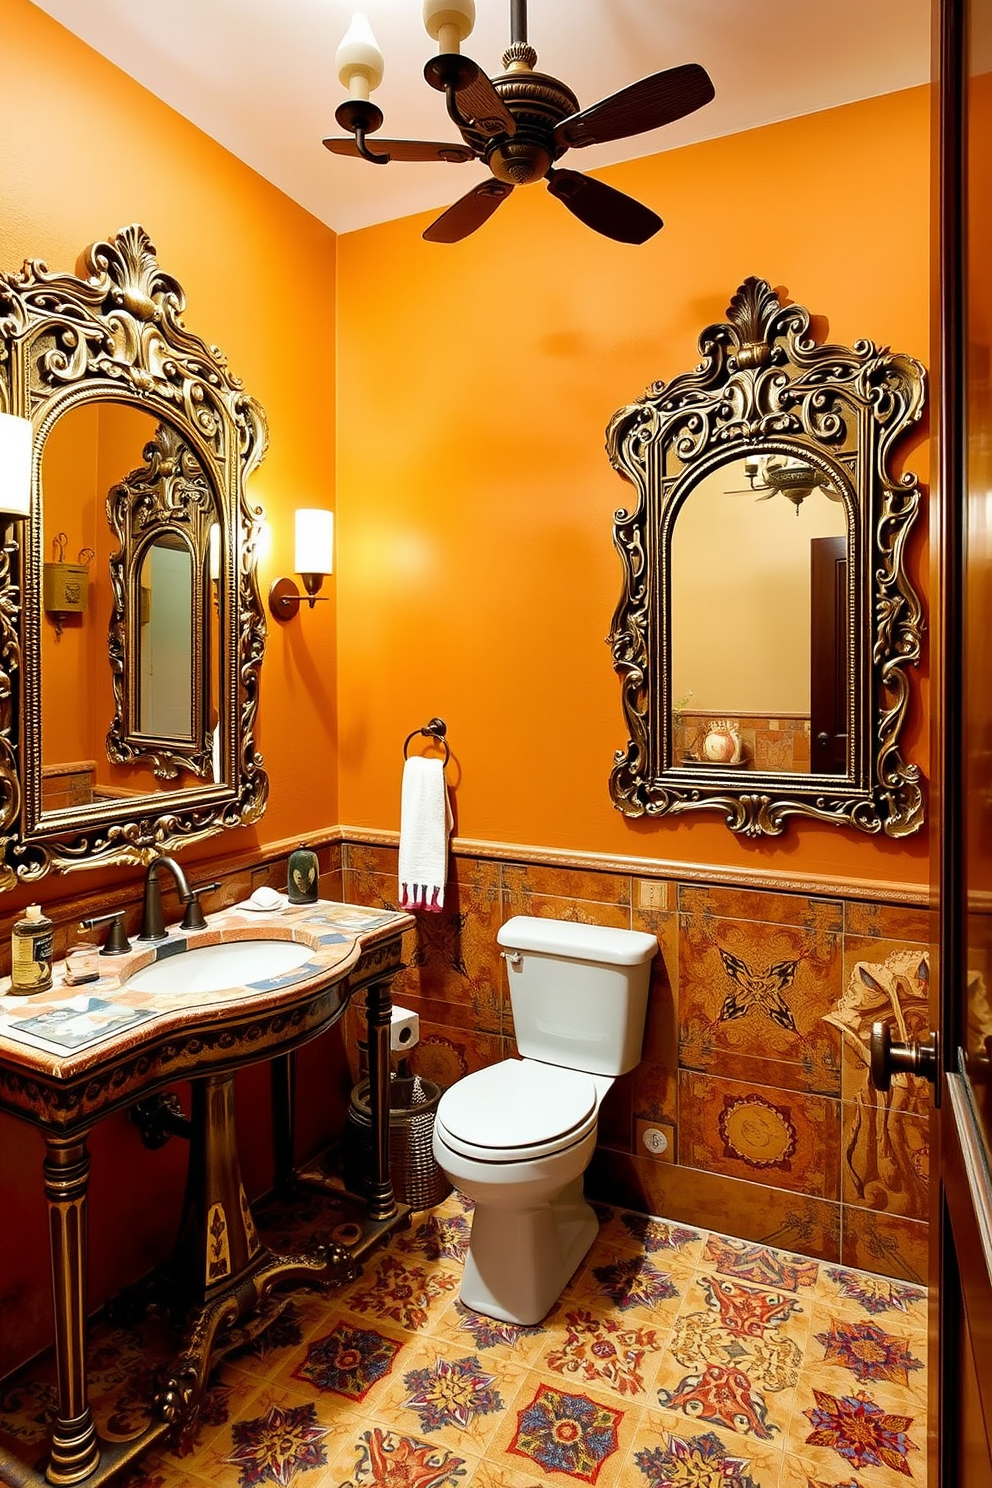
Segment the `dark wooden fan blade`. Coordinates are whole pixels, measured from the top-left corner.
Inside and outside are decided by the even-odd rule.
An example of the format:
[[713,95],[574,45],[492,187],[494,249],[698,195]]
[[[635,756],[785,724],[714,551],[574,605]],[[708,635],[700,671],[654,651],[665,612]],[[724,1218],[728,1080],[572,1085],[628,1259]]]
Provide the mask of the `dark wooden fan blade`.
[[429,226],[422,236],[426,241],[450,243],[456,242],[468,236],[485,222],[514,188],[495,179],[483,182],[457,201]]
[[594,230],[617,241],[643,243],[663,226],[662,219],[638,201],[596,179],[574,171],[557,169],[548,174],[548,189],[580,220]]
[[470,120],[479,131],[489,137],[515,133],[516,123],[488,76],[476,66],[474,79],[460,85],[455,91],[459,112]]
[[[459,143],[381,139],[377,135],[367,140],[369,148],[399,161],[445,161],[455,163],[465,163],[475,158],[471,149]],[[359,158],[360,154],[354,137],[323,139],[323,145],[337,155]]]
[[565,147],[581,147],[627,137],[668,124],[693,112],[707,103],[715,96],[714,86],[704,68],[692,62],[647,77],[561,121],[555,128],[556,142]]

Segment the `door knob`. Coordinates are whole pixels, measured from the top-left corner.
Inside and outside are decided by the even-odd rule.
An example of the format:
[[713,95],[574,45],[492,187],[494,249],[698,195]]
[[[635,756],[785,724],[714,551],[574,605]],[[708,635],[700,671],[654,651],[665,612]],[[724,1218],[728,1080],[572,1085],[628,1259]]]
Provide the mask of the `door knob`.
[[933,1030],[927,1043],[912,1040],[906,1043],[893,1042],[889,1025],[879,1021],[872,1024],[870,1039],[870,1076],[873,1087],[880,1092],[889,1091],[893,1074],[907,1073],[922,1077],[936,1085],[939,1067],[939,1034]]

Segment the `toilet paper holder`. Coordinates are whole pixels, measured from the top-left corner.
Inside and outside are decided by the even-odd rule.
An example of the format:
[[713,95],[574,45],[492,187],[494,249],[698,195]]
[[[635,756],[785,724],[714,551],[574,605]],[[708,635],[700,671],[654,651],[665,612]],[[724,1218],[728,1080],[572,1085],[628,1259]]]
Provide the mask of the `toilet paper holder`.
[[420,1025],[419,1014],[402,1007],[394,1006],[391,1011],[390,1032],[390,1049],[392,1053],[404,1053],[410,1051],[419,1043],[420,1033]]

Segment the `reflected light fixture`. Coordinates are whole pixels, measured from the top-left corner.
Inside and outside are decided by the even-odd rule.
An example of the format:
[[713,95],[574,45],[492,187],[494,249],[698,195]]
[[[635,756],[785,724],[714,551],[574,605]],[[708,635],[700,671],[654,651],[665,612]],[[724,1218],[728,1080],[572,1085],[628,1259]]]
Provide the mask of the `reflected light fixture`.
[[[295,568],[303,583],[308,606],[312,609],[319,600],[326,600],[328,596],[319,596],[324,576],[333,573],[333,512],[322,509],[298,509],[295,515]],[[276,578],[271,586],[268,599],[270,613],[282,622],[291,619],[298,613],[303,597],[294,581],[287,577]]]
[[17,517],[26,517],[30,514],[31,500],[31,470],[33,446],[33,428],[30,419],[0,412],[0,513]]

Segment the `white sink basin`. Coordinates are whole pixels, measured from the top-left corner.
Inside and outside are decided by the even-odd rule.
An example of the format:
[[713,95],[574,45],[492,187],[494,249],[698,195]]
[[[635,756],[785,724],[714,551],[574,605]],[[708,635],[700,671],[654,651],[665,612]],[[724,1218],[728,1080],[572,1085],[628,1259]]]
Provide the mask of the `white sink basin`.
[[293,941],[256,939],[203,946],[170,955],[139,970],[127,979],[127,987],[155,992],[215,992],[252,984],[294,970],[312,958],[313,952],[310,947]]

